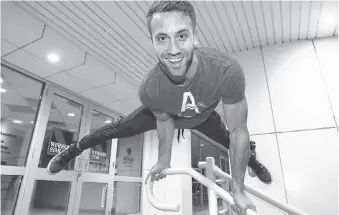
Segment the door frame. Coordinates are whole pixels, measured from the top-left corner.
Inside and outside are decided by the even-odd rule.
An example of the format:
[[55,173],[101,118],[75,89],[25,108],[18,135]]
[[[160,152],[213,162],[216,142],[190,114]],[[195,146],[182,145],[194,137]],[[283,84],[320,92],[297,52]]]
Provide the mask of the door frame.
[[24,189],[19,196],[18,203],[20,203],[19,207],[16,208],[15,215],[24,214],[28,214],[29,209],[32,198],[33,191],[36,180],[53,181],[63,181],[70,182],[69,198],[67,208],[67,215],[72,215],[74,204],[74,200],[76,193],[77,182],[81,166],[81,155],[76,158],[73,171],[67,171],[63,170],[59,173],[55,175],[49,175],[45,168],[38,167],[41,152],[43,145],[44,139],[54,95],[57,95],[82,105],[82,110],[79,129],[78,132],[78,140],[84,135],[86,115],[88,111],[88,102],[82,99],[56,87],[52,85],[46,85],[46,93],[43,99],[44,101],[40,108],[36,127],[32,141],[33,144],[29,153],[30,163],[28,173],[25,178],[26,178],[25,185],[20,189]]
[[[112,139],[111,152],[110,151],[109,173],[96,173],[88,172],[89,163],[90,159],[90,150],[85,150],[82,154],[82,160],[83,165],[80,171],[80,175],[77,186],[76,191],[77,194],[75,198],[74,206],[73,210],[73,214],[78,214],[80,208],[81,200],[81,196],[82,188],[84,183],[102,183],[107,184],[106,196],[104,201],[105,205],[105,214],[110,215],[113,197],[112,193],[114,188],[114,177],[116,156],[117,143],[117,139]],[[89,103],[88,112],[87,110],[85,129],[85,135],[90,133],[91,122],[92,116],[93,111],[95,111],[103,114],[114,119],[114,121],[119,117],[113,113],[101,107]]]

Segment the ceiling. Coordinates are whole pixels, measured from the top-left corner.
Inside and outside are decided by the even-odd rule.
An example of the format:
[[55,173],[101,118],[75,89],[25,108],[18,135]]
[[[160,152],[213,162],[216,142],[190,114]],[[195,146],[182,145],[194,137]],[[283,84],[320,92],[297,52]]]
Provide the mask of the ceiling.
[[[1,16],[2,59],[63,87],[77,94],[122,114],[127,115],[141,104],[137,96],[137,90],[141,80],[149,68],[155,63],[157,58],[153,52],[146,23],[145,15],[152,1],[74,1],[70,2],[58,1],[43,2],[39,1],[17,2],[1,2]],[[196,9],[199,41],[202,46],[210,46],[231,54],[250,49],[298,40],[322,38],[338,34],[338,1],[192,1]],[[50,63],[46,56],[51,52],[57,53],[60,57],[60,61],[56,63]],[[334,20],[328,17],[333,14]]]

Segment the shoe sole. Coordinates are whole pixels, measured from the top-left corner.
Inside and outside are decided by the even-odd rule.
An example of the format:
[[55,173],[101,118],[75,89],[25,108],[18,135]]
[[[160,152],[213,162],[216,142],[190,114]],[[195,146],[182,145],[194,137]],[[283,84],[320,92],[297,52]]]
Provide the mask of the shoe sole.
[[[55,159],[55,155],[49,162],[48,166],[47,167],[47,172],[51,175],[55,175],[61,171],[61,170],[58,172],[54,173],[50,171],[50,166],[52,163],[53,159]],[[62,153],[68,149],[70,147],[68,147],[63,150],[58,154],[56,155],[58,155]]]
[[52,163],[52,160],[55,158],[52,158],[52,159],[49,163],[47,167],[47,172],[51,175],[55,175],[58,173],[54,173],[50,171],[50,167]]

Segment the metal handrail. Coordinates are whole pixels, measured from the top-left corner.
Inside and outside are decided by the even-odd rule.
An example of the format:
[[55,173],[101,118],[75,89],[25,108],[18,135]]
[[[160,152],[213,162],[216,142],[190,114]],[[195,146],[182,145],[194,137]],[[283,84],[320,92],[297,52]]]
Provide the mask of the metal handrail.
[[[185,169],[183,168],[170,168],[162,171],[163,174],[168,175],[176,175],[181,174],[188,175],[195,179],[205,186],[209,189],[213,190],[214,193],[219,196],[228,203],[228,204],[233,205],[235,204],[233,199],[231,195],[226,191],[217,185],[207,178],[196,171],[190,168]],[[180,211],[180,206],[178,205],[163,203],[156,200],[153,194],[153,183],[155,183],[151,181],[150,182],[151,178],[147,183],[146,195],[151,205],[156,208],[163,211],[169,211],[176,212]],[[250,209],[246,210],[247,214],[248,215],[259,215],[254,211]]]
[[[245,184],[244,187],[245,190],[257,197],[265,201],[282,210],[294,215],[309,215],[285,203],[277,201],[268,195],[255,189],[256,188],[251,188],[251,187]],[[232,177],[228,174],[224,172],[217,166],[213,165],[213,170],[214,174],[222,178],[231,183],[232,179]],[[206,168],[206,162],[199,162],[198,164],[199,168]]]

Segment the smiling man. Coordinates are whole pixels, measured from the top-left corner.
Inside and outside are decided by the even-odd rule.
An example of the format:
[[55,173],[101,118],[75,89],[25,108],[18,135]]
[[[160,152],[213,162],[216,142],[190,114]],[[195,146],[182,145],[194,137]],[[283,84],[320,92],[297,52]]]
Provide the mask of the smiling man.
[[[250,141],[247,125],[248,108],[245,93],[246,84],[243,70],[237,61],[216,49],[196,47],[197,41],[196,18],[192,4],[187,1],[159,1],[152,5],[147,15],[147,21],[152,43],[159,62],[151,68],[150,72],[144,77],[139,89],[139,96],[143,105],[128,116],[119,121],[106,125],[81,139],[80,143],[75,143],[54,157],[50,162],[47,169],[50,174],[55,174],[61,171],[68,162],[78,156],[82,151],[95,145],[105,143],[108,139],[128,137],[151,130],[156,129],[159,137],[159,152],[158,161],[153,167],[146,178],[151,177],[153,181],[166,177],[161,172],[165,169],[170,167],[173,138],[175,129],[194,129],[200,132],[229,149],[232,173],[233,177],[232,184],[233,196],[236,204],[240,210],[240,214],[244,214],[247,208],[256,209],[244,191],[244,178],[247,165],[251,168],[263,183],[272,183],[270,172],[256,159],[255,146],[254,142]],[[220,115],[214,110],[222,99],[228,131],[222,121]]]

